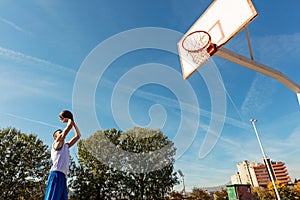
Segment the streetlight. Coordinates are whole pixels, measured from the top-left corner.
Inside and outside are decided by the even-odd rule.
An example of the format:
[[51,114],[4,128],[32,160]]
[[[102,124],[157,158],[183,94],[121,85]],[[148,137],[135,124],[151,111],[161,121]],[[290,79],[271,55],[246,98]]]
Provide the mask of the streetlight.
[[184,196],[185,194],[185,186],[184,179],[184,175],[180,169],[179,168],[178,172],[182,179],[183,186],[182,193]]
[[261,151],[263,155],[263,158],[267,167],[268,172],[274,188],[276,196],[278,200],[282,200],[281,199],[278,192],[274,179],[273,174],[271,171],[271,167],[269,165],[269,161],[268,163],[267,158],[266,156],[261,142],[255,125],[255,122],[259,121],[255,119],[251,119],[250,122],[252,122],[253,127],[259,144]]

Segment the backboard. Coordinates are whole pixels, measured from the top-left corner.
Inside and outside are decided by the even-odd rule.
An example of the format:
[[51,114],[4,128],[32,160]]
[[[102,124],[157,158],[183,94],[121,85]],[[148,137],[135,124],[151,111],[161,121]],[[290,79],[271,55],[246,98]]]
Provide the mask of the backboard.
[[[186,79],[196,70],[208,60],[205,58],[203,63],[195,63],[193,58],[189,51],[183,48],[183,42],[187,36],[194,32],[198,31],[202,31],[206,32],[210,35],[211,41],[216,49],[220,48],[224,45],[239,32],[257,16],[257,13],[251,1],[252,0],[214,0],[213,2],[194,24],[191,27],[178,43],[178,51],[183,74],[183,78]],[[211,51],[208,57],[212,56],[215,51]]]

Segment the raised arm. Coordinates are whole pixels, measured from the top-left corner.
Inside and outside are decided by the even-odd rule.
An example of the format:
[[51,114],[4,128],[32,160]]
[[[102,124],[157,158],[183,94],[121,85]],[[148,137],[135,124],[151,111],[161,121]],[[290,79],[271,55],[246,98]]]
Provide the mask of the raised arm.
[[68,119],[67,125],[66,126],[62,132],[61,135],[63,139],[65,139],[70,130],[71,130],[74,123],[71,119]]
[[70,147],[71,147],[80,139],[81,135],[79,130],[76,124],[75,123],[74,121],[73,124],[73,129],[74,127],[75,136],[69,141],[67,143],[70,149]]
[[55,146],[53,146],[55,150],[57,150],[61,148],[64,142],[64,140],[67,135],[71,129],[73,125],[73,121],[70,119],[69,118],[66,126],[62,132],[58,134],[55,140],[54,145]]

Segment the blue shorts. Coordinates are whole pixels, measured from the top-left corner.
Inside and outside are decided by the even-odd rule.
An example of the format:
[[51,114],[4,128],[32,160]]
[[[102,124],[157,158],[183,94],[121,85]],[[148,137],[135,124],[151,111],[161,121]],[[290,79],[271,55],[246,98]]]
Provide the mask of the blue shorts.
[[51,171],[49,177],[48,176],[47,187],[46,192],[44,200],[68,200],[68,194],[66,178],[65,174],[61,172],[57,171]]

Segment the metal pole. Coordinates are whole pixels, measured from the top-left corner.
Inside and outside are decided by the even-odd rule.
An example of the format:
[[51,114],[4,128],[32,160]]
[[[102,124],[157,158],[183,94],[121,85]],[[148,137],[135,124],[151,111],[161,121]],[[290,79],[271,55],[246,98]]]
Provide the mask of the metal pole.
[[251,44],[250,39],[248,26],[245,27],[246,33],[248,44],[250,55],[251,60],[254,60],[254,58]]
[[258,120],[254,119],[249,120],[251,121],[257,138],[261,151],[263,155],[263,158],[266,164],[268,172],[269,172],[269,175],[273,185],[276,196],[278,200],[282,200],[281,199],[278,192],[273,176],[273,173],[271,171],[271,167],[270,169],[269,163],[266,156],[261,142],[255,125],[255,121],[256,123],[257,121]]
[[258,62],[244,56],[236,53],[230,50],[223,47],[219,49],[218,50],[215,54],[216,55],[221,58],[225,59],[229,61],[250,69],[270,77],[275,79],[282,83],[284,85],[295,93],[300,95],[300,85],[290,79],[281,72],[275,69]]
[[185,186],[184,179],[184,175],[181,170],[178,170],[179,175],[181,176],[183,185],[182,194],[185,195]]

